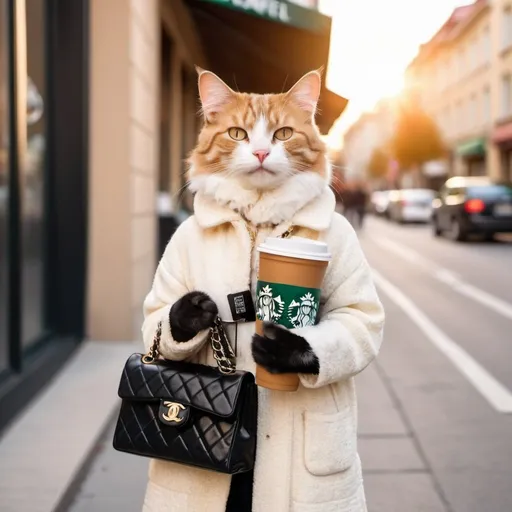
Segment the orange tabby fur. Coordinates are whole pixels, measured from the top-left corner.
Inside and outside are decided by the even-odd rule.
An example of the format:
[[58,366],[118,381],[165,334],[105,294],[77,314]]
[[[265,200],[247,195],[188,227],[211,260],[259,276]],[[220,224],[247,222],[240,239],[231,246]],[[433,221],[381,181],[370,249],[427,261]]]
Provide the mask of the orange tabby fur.
[[264,118],[268,128],[271,132],[283,127],[291,127],[294,131],[292,137],[283,143],[289,161],[291,172],[296,173],[307,171],[317,173],[326,180],[328,171],[326,148],[314,121],[314,107],[311,112],[302,107],[293,93],[293,88],[287,93],[261,95],[235,92],[226,86],[228,96],[219,110],[205,116],[205,122],[199,135],[198,142],[189,159],[190,167],[189,178],[205,175],[225,172],[229,166],[230,157],[239,144],[247,144],[248,141],[236,141],[229,137],[228,130],[232,127],[240,127],[250,133],[258,119]]

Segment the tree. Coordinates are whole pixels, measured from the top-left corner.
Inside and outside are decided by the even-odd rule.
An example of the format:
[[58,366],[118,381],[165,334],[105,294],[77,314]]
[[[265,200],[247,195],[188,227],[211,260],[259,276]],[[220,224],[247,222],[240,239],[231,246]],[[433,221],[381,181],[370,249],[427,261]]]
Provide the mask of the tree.
[[385,176],[387,172],[388,168],[388,157],[386,153],[383,149],[378,147],[373,152],[368,165],[368,172],[371,177],[376,178],[381,178]]
[[410,102],[403,105],[399,112],[395,130],[390,142],[391,151],[395,158],[400,164],[402,168],[408,169],[408,168],[420,166],[428,161],[437,159],[442,157],[446,154],[446,149],[437,126],[431,117],[417,105]]

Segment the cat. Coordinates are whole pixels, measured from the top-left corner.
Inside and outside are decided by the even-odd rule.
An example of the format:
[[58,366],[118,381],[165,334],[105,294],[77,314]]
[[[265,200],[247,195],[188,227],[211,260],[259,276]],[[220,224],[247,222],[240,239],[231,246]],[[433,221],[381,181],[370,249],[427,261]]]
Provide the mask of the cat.
[[[276,225],[291,218],[295,212],[319,195],[332,177],[325,144],[315,123],[314,118],[321,88],[321,74],[319,70],[308,72],[286,94],[254,94],[235,92],[213,73],[198,68],[198,83],[204,121],[196,146],[189,159],[189,185],[192,191],[211,196],[219,203],[239,212],[248,222],[256,226],[263,224]],[[305,339],[279,326],[267,323],[262,336],[253,335],[252,354],[255,361],[272,373],[295,372],[319,374],[319,360]],[[206,293],[195,291],[185,295],[171,308],[170,317],[171,330],[176,341],[188,341],[200,331],[211,327],[217,313],[217,306]]]
[[[189,159],[189,187],[194,192],[201,191],[207,195],[214,197],[216,201],[238,211],[251,222],[260,223],[261,219],[275,225],[285,220],[319,194],[330,181],[332,173],[325,144],[315,123],[314,118],[321,87],[321,71],[311,71],[299,80],[287,93],[262,95],[235,92],[213,73],[199,69],[199,89],[202,105],[204,124],[198,138],[198,142]],[[279,208],[272,208],[273,203],[278,204]]]

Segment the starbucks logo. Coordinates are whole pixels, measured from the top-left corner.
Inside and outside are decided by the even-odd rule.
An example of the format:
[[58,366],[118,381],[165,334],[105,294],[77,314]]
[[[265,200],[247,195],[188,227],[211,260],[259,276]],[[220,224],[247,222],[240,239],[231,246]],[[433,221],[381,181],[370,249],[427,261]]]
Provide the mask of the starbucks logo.
[[320,302],[321,290],[319,289],[296,286],[280,283],[275,283],[258,280],[256,295],[256,301],[257,319],[264,321],[269,321],[283,326],[289,329],[311,326],[316,323]]
[[296,328],[314,325],[317,314],[318,305],[314,297],[311,293],[307,293],[298,300],[293,300],[288,307],[288,318],[291,324]]
[[260,320],[265,321],[275,322],[280,319],[283,313],[285,305],[284,301],[281,298],[281,296],[274,297],[274,293],[272,287],[268,285],[263,287],[258,291],[257,298],[257,315]]

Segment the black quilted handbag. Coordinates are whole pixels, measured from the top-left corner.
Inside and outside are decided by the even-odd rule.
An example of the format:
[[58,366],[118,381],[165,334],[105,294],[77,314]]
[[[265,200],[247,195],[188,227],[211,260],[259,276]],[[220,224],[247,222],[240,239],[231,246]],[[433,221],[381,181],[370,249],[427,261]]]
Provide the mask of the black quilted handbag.
[[250,471],[254,465],[256,442],[257,410],[257,389],[253,375],[249,372],[236,371],[235,357],[219,318],[210,334],[210,342],[218,368],[188,362],[159,359],[159,348],[161,333],[161,323],[158,327],[153,345],[147,355],[134,354],[129,357],[123,371],[118,392],[122,402],[113,441],[114,448],[119,451],[186,464],[223,473],[234,474]]

